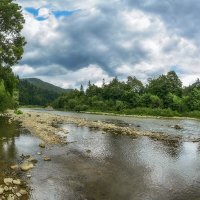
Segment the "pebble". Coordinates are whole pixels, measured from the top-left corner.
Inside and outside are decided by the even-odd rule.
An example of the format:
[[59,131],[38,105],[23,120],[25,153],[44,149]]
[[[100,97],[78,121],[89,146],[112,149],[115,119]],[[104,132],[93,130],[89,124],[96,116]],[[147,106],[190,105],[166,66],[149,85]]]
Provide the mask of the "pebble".
[[12,184],[13,180],[12,178],[5,178],[4,181],[5,184],[8,185]]
[[14,200],[15,198],[14,194],[9,194],[7,200]]
[[19,193],[16,193],[17,198],[18,197],[21,197],[22,196],[21,193],[17,192]]
[[5,186],[4,189],[4,191],[8,191],[9,190],[8,186]]
[[13,180],[13,184],[17,185],[21,185],[21,180],[19,179],[15,180]]
[[27,171],[33,168],[34,167],[33,163],[27,162],[23,162],[25,163],[21,164],[20,169],[23,171]]
[[31,178],[33,176],[31,174],[27,174],[27,178]]
[[18,165],[14,165],[10,167],[11,169],[16,170],[20,167]]
[[0,188],[0,195],[3,194],[4,190],[3,188]]
[[44,144],[43,142],[38,145],[40,146],[38,147],[45,148],[45,142]]
[[23,189],[20,189],[19,193],[22,195],[26,195],[27,193],[27,191]]
[[46,156],[44,157],[44,161],[51,161],[51,158],[50,158]]

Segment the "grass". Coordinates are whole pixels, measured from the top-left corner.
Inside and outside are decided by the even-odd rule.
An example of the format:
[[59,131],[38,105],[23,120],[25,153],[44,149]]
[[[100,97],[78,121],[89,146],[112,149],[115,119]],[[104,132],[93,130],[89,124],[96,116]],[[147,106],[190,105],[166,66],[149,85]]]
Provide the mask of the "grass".
[[126,115],[145,116],[162,117],[184,117],[195,118],[200,119],[200,111],[183,112],[181,113],[177,111],[174,111],[170,109],[166,109],[154,108],[156,109],[148,108],[136,108],[132,109],[126,109],[119,111],[114,111],[108,110],[110,111],[105,111],[105,112],[101,110],[93,109],[88,110],[88,112],[99,114],[109,114]]

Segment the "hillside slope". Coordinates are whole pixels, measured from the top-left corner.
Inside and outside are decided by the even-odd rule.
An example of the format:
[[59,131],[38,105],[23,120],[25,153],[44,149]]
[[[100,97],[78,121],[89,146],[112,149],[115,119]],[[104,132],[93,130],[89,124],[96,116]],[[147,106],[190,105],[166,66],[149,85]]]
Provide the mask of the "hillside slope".
[[22,79],[27,81],[28,81],[28,82],[37,87],[41,89],[47,90],[57,93],[64,93],[70,91],[70,89],[64,89],[49,83],[48,83],[36,78],[25,78],[27,79]]
[[29,105],[46,106],[48,105],[58,97],[61,93],[65,93],[70,91],[71,90],[66,90],[53,85],[40,80],[41,79],[30,78],[32,79],[21,79],[19,82],[18,88],[19,90],[19,104],[22,105]]

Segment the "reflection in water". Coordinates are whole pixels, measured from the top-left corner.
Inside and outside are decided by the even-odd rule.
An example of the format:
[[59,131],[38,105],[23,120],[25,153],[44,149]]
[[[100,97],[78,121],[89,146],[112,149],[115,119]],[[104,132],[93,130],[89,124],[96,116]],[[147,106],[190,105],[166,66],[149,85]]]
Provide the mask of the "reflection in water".
[[20,155],[23,154],[31,154],[34,149],[38,144],[39,143],[39,139],[35,138],[32,136],[23,131],[23,134],[21,129],[20,131],[19,128],[19,124],[16,122],[9,123],[7,118],[0,117],[0,184],[2,181],[2,177],[13,175],[11,176],[17,176],[17,174],[16,174],[10,170],[10,166],[14,164],[19,162],[21,160]]
[[[155,141],[145,137],[134,140],[128,137],[118,136],[114,136],[110,134],[100,134],[100,132],[89,131],[89,129],[77,127],[73,125],[66,125],[65,128],[69,129],[68,141],[77,141],[70,146],[69,150],[77,151],[82,153],[87,149],[91,150],[89,157],[93,162],[89,164],[88,173],[76,167],[71,162],[67,161],[69,165],[73,165],[73,173],[77,170],[79,175],[86,175],[87,179],[81,183],[85,184],[82,192],[86,195],[87,199],[128,199],[132,200],[154,199],[158,200],[179,199],[195,199],[200,196],[200,192],[198,188],[200,187],[200,173],[199,169],[200,163],[200,156],[198,150],[198,144],[186,142],[184,143],[170,143],[159,141]],[[87,165],[83,160],[81,166]],[[80,161],[80,158],[75,158],[79,161]],[[87,164],[90,162],[87,159]],[[95,173],[94,170],[94,164],[95,166]]]
[[53,160],[50,162],[44,162],[41,156],[37,155],[37,152],[42,150],[38,147],[39,140],[28,134],[21,133],[16,130],[17,126],[13,124],[7,126],[5,122],[0,121],[0,173],[6,169],[5,163],[12,163],[19,159],[21,154],[32,154],[38,161],[37,166],[31,171],[32,177],[29,183],[33,190],[31,200],[81,200],[85,199],[92,200],[189,200],[197,200],[200,196],[200,160],[199,143],[183,142],[175,143],[160,141],[155,141],[147,137],[143,137],[136,139],[123,136],[117,136],[110,134],[103,134],[99,131],[91,130],[85,127],[79,127],[69,124],[62,126],[70,131],[67,137],[68,145],[49,146],[41,151],[43,155],[47,155]]

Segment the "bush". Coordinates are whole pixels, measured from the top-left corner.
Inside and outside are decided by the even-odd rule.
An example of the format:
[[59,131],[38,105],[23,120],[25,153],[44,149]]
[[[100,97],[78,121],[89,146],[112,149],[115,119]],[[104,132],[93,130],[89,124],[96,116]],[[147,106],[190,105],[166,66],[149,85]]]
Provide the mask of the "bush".
[[24,113],[20,110],[18,109],[13,112],[17,115],[23,114]]

